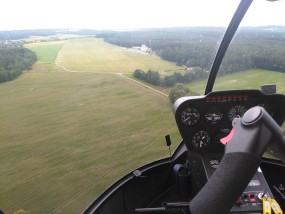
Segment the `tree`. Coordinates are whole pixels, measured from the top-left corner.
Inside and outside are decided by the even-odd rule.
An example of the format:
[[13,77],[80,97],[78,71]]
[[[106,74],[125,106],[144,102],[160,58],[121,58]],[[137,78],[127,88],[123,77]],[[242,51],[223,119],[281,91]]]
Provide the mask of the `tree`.
[[177,83],[170,91],[169,96],[170,102],[173,103],[179,98],[190,94],[190,89],[183,84],[181,83]]
[[156,71],[149,70],[146,74],[146,78],[145,80],[150,83],[154,85],[158,85],[160,82],[160,77],[158,72]]
[[184,82],[182,74],[178,72],[175,72],[173,75],[174,79],[176,83],[183,83]]
[[175,81],[173,75],[169,75],[171,76],[165,76],[164,79],[164,85],[168,87],[171,87],[175,85]]
[[139,79],[144,80],[145,78],[145,72],[143,70],[137,69],[136,69],[133,74],[133,76]]
[[3,82],[14,80],[16,78],[21,74],[23,70],[30,69],[32,65],[36,62],[37,58],[35,53],[28,49],[24,48],[12,47],[14,48],[0,48],[0,83]]

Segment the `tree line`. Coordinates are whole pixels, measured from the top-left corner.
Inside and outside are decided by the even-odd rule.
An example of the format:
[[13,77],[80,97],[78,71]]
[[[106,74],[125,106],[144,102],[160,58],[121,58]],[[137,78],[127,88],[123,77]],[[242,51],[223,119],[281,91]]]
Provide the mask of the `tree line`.
[[162,79],[158,71],[149,70],[146,72],[140,69],[136,69],[133,73],[133,76],[138,79],[142,80],[151,84],[160,86],[171,87],[178,83],[188,84],[189,83],[193,81],[200,80],[205,78],[208,76],[208,72],[204,70],[199,67],[195,67],[197,68],[194,68],[190,71],[185,71],[184,74],[183,74],[179,72],[174,72],[173,74],[165,76]]
[[[175,86],[170,90],[169,95],[169,99],[171,103],[173,103],[179,98],[183,96],[192,95],[194,95],[187,86],[183,85],[186,83],[189,83],[191,78],[189,77],[193,77],[193,82],[195,78],[204,78],[200,75],[194,78],[195,74],[194,72],[187,72],[184,74],[178,73],[180,72],[175,72],[174,74],[167,76],[163,78],[160,77],[159,72],[155,71],[149,70],[146,72],[142,71],[144,70],[136,69],[133,74],[134,77],[138,79],[142,80],[151,84],[156,85],[170,87]],[[206,73],[201,70],[197,70],[197,74],[199,73],[203,73],[207,75]]]
[[[218,47],[217,39],[222,37],[223,28],[201,27],[194,28],[180,28],[153,30],[122,32],[99,34],[96,36],[103,38],[107,42],[126,47],[139,46],[144,43],[153,50],[163,59],[188,67],[200,67],[205,70],[209,70],[215,55]],[[285,42],[285,33],[284,28],[276,26],[270,31],[268,27],[250,27],[241,29],[231,44],[220,68],[219,75],[228,74],[252,68],[256,68],[276,71],[285,72],[285,61],[283,57],[285,54],[284,40]]]
[[0,83],[13,80],[19,76],[22,72],[23,70],[27,70],[31,69],[31,66],[36,62],[37,58],[35,53],[28,49],[24,48],[15,47],[13,48],[0,48]]

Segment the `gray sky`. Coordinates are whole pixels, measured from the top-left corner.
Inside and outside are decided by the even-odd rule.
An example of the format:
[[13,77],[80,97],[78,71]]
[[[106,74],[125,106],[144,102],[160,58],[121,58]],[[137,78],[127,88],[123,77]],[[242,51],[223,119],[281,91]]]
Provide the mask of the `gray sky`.
[[[125,29],[134,28],[157,27],[190,26],[206,26],[211,25],[222,26],[226,26],[239,2],[239,0],[146,0],[104,0],[100,1],[96,0],[51,0],[47,1],[37,0],[1,0],[0,26],[0,30],[31,29],[58,28],[63,28],[78,29],[82,28],[95,29]],[[274,3],[268,2],[264,0],[255,0],[254,4],[246,20],[244,21],[245,25],[285,24],[285,0]]]

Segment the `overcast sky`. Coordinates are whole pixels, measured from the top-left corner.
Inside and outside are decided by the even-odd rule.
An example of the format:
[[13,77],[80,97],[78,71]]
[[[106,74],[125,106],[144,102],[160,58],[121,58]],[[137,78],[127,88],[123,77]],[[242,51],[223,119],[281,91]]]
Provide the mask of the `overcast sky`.
[[[101,0],[44,0],[1,0],[0,26],[0,30],[33,29],[59,28],[78,29],[126,29],[135,28],[158,27],[189,26],[206,26],[211,25],[222,26],[226,26],[239,2],[239,0]],[[255,0],[248,16],[244,22],[245,25],[285,24],[285,0],[281,0],[274,3],[263,0]]]

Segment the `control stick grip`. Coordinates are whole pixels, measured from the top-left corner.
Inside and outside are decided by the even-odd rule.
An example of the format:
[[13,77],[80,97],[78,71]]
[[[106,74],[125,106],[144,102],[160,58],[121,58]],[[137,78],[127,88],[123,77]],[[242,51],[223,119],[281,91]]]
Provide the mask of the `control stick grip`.
[[189,207],[191,214],[209,214],[209,210],[211,214],[221,214],[226,213],[229,211],[248,184],[250,180],[253,176],[259,166],[261,159],[255,155],[244,153],[236,152],[238,153],[229,153],[225,154],[216,172],[212,175],[210,179],[201,190],[190,203]]
[[[198,194],[194,198],[190,203],[189,207],[191,214],[206,214],[210,213],[217,214],[224,214],[228,212],[246,187],[256,171],[261,161],[261,157],[269,143],[273,141],[272,150],[276,151],[283,162],[285,159],[285,147],[283,131],[264,109],[260,107],[255,107],[250,109],[244,114],[243,118],[237,118],[233,120],[234,133],[226,147],[225,154],[218,168]],[[277,150],[282,150],[282,152]]]

